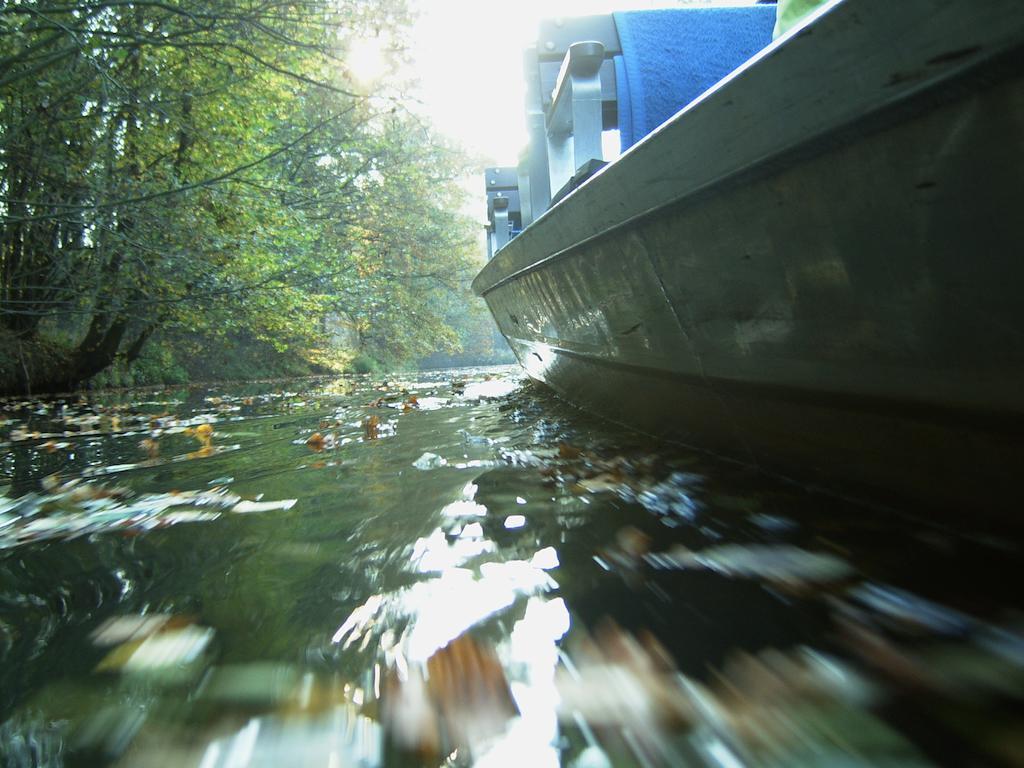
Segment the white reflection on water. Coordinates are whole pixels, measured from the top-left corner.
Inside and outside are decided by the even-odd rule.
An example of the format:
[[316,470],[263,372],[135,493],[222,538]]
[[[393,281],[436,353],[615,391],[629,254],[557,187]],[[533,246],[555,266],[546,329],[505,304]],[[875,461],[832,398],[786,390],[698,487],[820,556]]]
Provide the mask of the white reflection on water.
[[459,500],[446,505],[442,510],[442,515],[449,517],[455,517],[486,516],[487,512],[487,508],[480,504],[470,500]]
[[504,396],[510,394],[518,388],[520,383],[518,380],[506,378],[483,381],[473,382],[466,385],[463,395],[466,399],[494,398]]
[[511,684],[512,693],[521,714],[497,742],[475,762],[476,766],[530,765],[536,768],[559,765],[558,751],[554,746],[558,737],[558,721],[557,710],[559,699],[555,684],[555,673],[558,662],[558,642],[569,629],[571,619],[562,597],[548,601],[538,596],[529,598],[524,617],[515,623],[510,640],[510,660],[513,667],[523,670]]
[[496,551],[496,544],[485,537],[480,523],[469,523],[452,542],[440,528],[417,540],[412,549],[410,560],[414,569],[421,574],[438,575],[394,592],[374,595],[353,611],[331,639],[336,644],[344,641],[345,648],[368,640],[367,634],[377,629],[382,631],[403,619],[411,620],[404,636],[404,657],[411,662],[425,662],[435,652],[470,628],[496,613],[509,607],[518,597],[534,595],[556,588],[557,584],[546,571],[558,565],[557,553],[550,547],[538,551],[530,559],[481,563],[476,571],[462,567],[468,560]]
[[532,566],[544,570],[549,570],[559,566],[559,562],[557,552],[553,547],[545,547],[534,554],[530,561]]
[[420,573],[443,572],[460,566],[467,561],[482,554],[497,550],[494,542],[482,538],[482,527],[476,537],[473,530],[466,532],[473,526],[467,526],[463,530],[464,534],[450,543],[442,529],[435,529],[429,536],[418,539],[413,546],[410,561]]
[[141,756],[142,764],[131,760],[118,763],[118,767],[173,768],[194,765],[198,768],[278,768],[282,766],[316,766],[326,768],[352,766],[375,768],[382,765],[382,733],[378,724],[357,713],[357,708],[350,705],[339,705],[320,715],[309,717],[293,717],[273,716],[252,719],[235,732],[210,742],[198,760],[190,750],[153,752]]
[[523,561],[506,563],[491,563],[483,565],[479,577],[466,569],[452,569],[443,573],[439,579],[413,585],[401,597],[402,612],[415,618],[406,639],[407,657],[411,662],[425,662],[438,650],[470,628],[497,612],[510,606],[519,595],[552,588],[557,586],[547,574]]

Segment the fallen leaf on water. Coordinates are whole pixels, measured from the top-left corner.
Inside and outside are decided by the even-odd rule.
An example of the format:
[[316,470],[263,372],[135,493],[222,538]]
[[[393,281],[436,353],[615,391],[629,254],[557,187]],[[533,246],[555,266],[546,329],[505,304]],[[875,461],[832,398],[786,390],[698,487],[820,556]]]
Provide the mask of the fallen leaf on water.
[[[202,700],[237,706],[260,708],[276,708],[298,697],[302,679],[297,669],[288,665],[275,662],[250,662],[220,666],[212,669],[201,693]],[[307,685],[312,687],[314,682],[311,678],[307,678]],[[307,695],[312,692],[307,689]]]
[[435,763],[438,756],[456,751],[470,757],[493,736],[502,732],[510,720],[519,713],[503,669],[493,648],[463,633],[432,655],[426,663],[426,673],[418,666],[396,668],[388,673],[383,682],[380,712],[383,724],[398,747]]
[[581,449],[575,447],[563,442],[558,445],[558,449],[559,457],[563,459],[568,459],[570,460],[578,458],[582,453]]
[[159,457],[160,450],[158,441],[154,438],[145,438],[139,442],[139,448],[145,451],[149,459],[155,459]]
[[183,510],[185,511],[170,512],[163,514],[153,522],[153,527],[166,527],[182,523],[189,523],[211,521],[216,519],[221,516],[219,512],[205,512],[194,510]]
[[202,443],[205,448],[209,448],[211,446],[212,438],[214,431],[212,426],[207,423],[199,424],[195,429],[195,433],[196,439]]
[[862,584],[850,592],[850,599],[872,610],[885,625],[905,631],[936,635],[959,636],[967,633],[975,623],[969,616],[946,606],[933,602],[913,593],[885,584]]
[[559,716],[568,722],[580,715],[591,725],[628,727],[639,740],[646,744],[657,744],[668,730],[686,728],[694,723],[698,714],[684,687],[678,684],[678,671],[669,654],[653,635],[643,630],[638,637],[619,628],[614,622],[606,621],[598,629],[594,637],[578,636],[572,656],[575,661],[557,672],[556,683],[560,695]]
[[[168,428],[174,426],[176,423],[176,419],[168,413],[165,413],[160,415],[151,417],[148,423],[150,430],[156,430]],[[188,428],[184,433],[189,434]]]
[[620,477],[609,473],[603,473],[590,478],[579,480],[576,485],[581,488],[586,492],[593,493],[597,493],[616,490],[622,485],[622,481]]
[[502,730],[509,719],[519,714],[503,669],[493,648],[478,642],[468,635],[463,634],[432,655],[427,663],[429,693],[435,701],[449,733],[457,745],[468,744],[470,740],[483,739]]
[[284,499],[286,500],[270,501],[265,502],[259,501],[252,501],[244,500],[239,502],[233,507],[231,511],[237,513],[247,513],[280,510],[287,510],[293,507],[298,499]]
[[651,546],[651,539],[645,533],[633,526],[625,526],[616,533],[616,542],[621,551],[627,555],[636,558],[641,557],[649,551]]
[[41,480],[41,485],[44,491],[53,492],[61,486],[61,482],[59,476],[55,474],[44,476]]
[[374,440],[378,438],[379,432],[380,419],[375,415],[369,415],[363,422],[364,435],[367,440]]
[[126,487],[99,485],[82,483],[80,477],[62,483],[58,475],[51,475],[43,478],[41,484],[44,490],[48,493],[58,497],[64,498],[73,503],[78,503],[103,499],[122,500],[130,496],[133,492]]
[[96,485],[75,479],[63,484],[55,475],[46,479],[46,494],[28,494],[11,500],[0,493],[0,507],[5,513],[0,519],[0,550],[36,541],[56,539],[69,539],[97,533],[112,532],[128,534],[184,523],[212,521],[228,510],[241,513],[290,509],[297,501],[293,499],[274,501],[245,501],[221,487],[200,491],[188,491],[134,496],[130,489]]
[[100,646],[109,646],[135,640],[140,640],[162,629],[172,617],[170,614],[150,614],[146,615],[134,615],[116,616],[107,620],[99,627],[90,634],[94,644]]
[[795,546],[783,545],[746,545],[731,544],[694,551],[679,544],[666,552],[645,554],[645,559],[656,568],[709,570],[728,577],[762,579],[776,584],[795,587],[811,583],[822,584],[840,581],[851,577],[856,573],[848,563],[830,554],[809,551]]
[[412,466],[420,470],[427,470],[442,467],[447,465],[447,461],[443,458],[430,452],[425,452],[415,461]]
[[190,626],[182,628],[156,632],[141,640],[133,640],[119,646],[104,658],[97,667],[97,671],[115,671],[133,673],[160,672],[166,670],[178,676],[183,674],[187,665],[198,659],[213,638],[214,631],[209,627]]

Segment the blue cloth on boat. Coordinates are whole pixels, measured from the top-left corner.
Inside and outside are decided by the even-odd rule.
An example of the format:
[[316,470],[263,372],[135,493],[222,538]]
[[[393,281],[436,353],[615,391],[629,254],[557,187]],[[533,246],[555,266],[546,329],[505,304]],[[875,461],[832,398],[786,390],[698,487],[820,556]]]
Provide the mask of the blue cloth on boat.
[[772,34],[776,19],[776,6],[765,4],[743,7],[690,8],[620,12],[613,14],[623,54],[615,57],[620,140],[623,151],[634,144],[772,41]]

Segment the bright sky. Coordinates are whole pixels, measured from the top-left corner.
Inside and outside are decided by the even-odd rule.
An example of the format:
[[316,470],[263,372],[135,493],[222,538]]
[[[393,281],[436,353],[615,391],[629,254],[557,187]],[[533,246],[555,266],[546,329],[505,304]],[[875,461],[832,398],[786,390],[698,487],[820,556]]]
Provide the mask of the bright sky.
[[522,49],[535,39],[538,22],[544,18],[594,15],[613,11],[680,5],[673,0],[456,0],[410,0],[421,15],[413,33],[412,55],[416,62],[416,73],[422,82],[422,97],[426,114],[441,132],[458,140],[489,163],[514,166],[527,140],[523,112]]

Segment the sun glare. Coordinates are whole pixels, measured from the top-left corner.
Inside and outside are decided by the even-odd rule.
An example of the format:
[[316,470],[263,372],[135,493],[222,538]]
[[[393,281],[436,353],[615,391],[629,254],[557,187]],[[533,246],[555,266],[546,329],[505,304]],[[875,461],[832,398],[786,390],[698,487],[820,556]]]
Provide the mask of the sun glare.
[[383,38],[377,37],[359,38],[351,41],[346,59],[347,68],[355,81],[361,85],[366,86],[372,85],[386,75],[391,68],[391,63],[387,48],[387,43]]
[[417,21],[411,36],[412,74],[419,80],[418,103],[411,106],[427,116],[439,131],[454,138],[489,164],[514,165],[528,140],[523,107],[522,49],[535,39],[538,23],[544,18],[601,14],[619,10],[672,6],[688,0],[517,0],[514,13],[509,13],[504,5],[473,0],[413,0]]

